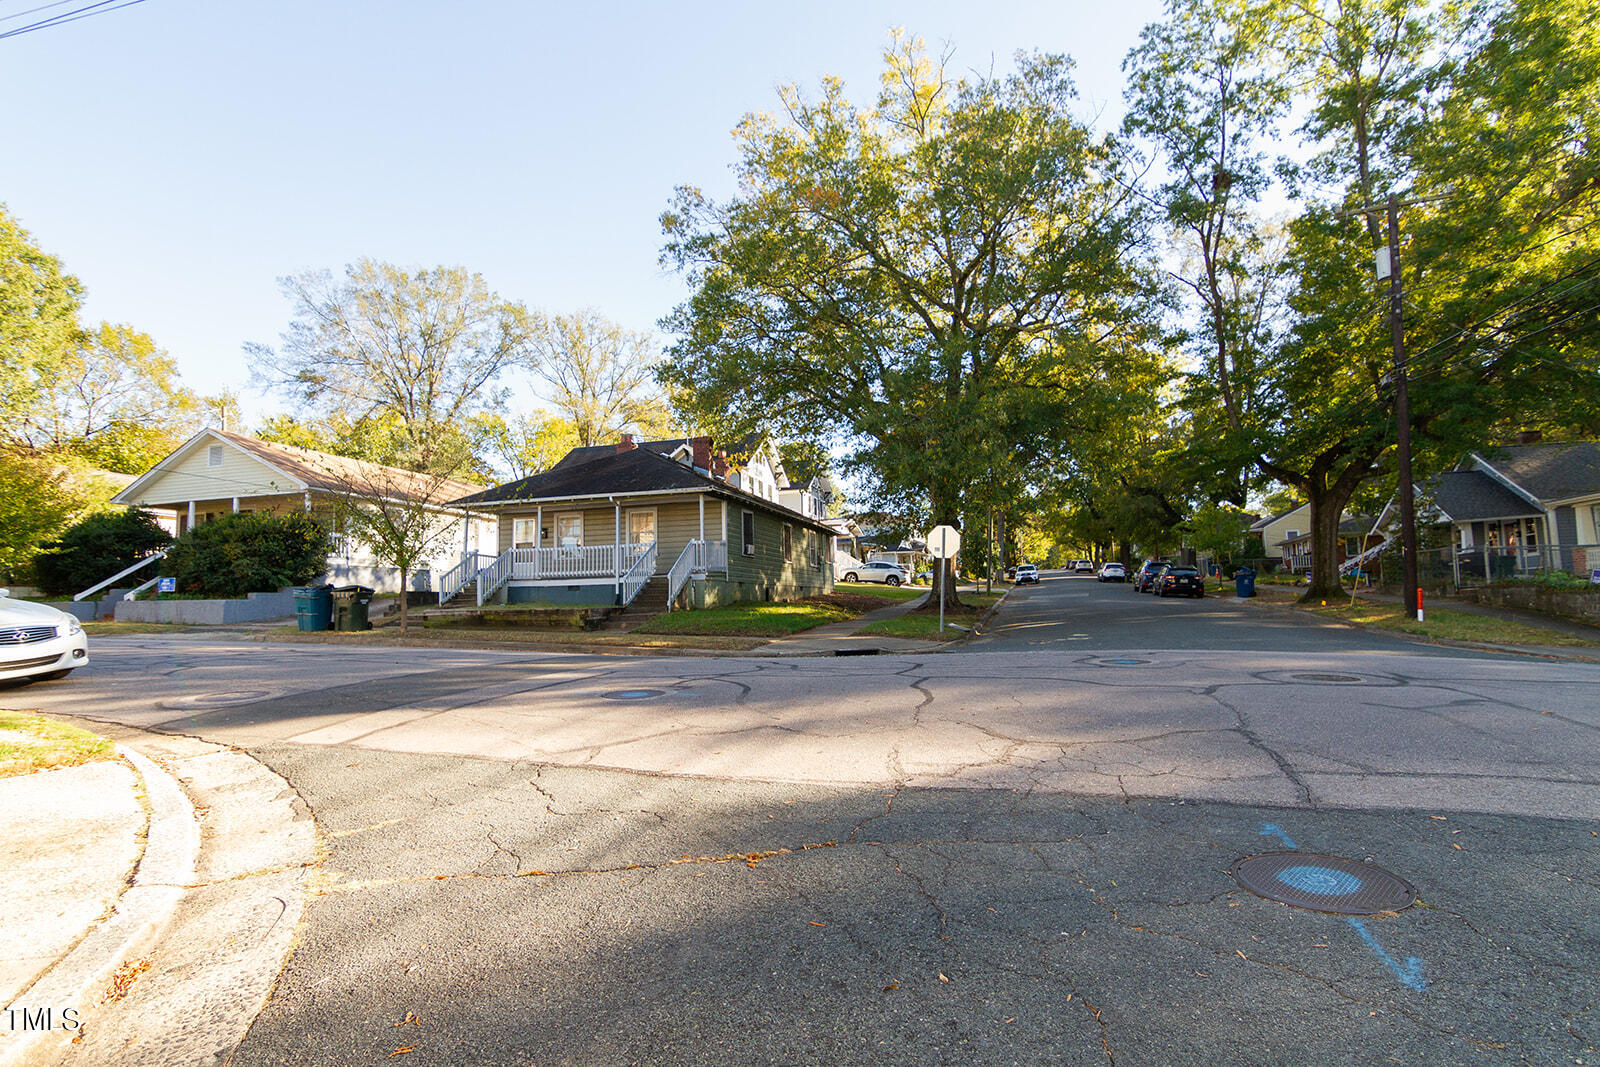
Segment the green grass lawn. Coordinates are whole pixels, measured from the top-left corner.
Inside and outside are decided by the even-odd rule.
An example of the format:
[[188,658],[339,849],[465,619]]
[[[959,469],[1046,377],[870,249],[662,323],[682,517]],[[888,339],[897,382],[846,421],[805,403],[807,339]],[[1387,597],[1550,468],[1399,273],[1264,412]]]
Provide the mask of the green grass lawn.
[[[858,630],[858,634],[929,640],[957,640],[964,636],[1000,597],[963,592],[960,598],[966,610],[958,612],[945,612],[946,627],[941,634],[939,612],[913,611],[894,618],[876,621]],[[950,627],[951,622],[964,629]]]
[[1420,623],[1408,616],[1398,604],[1358,602],[1354,604],[1309,608],[1312,613],[1351,622],[1441,639],[1516,645],[1541,645],[1583,647],[1600,647],[1600,642],[1587,640],[1560,632],[1511,620],[1437,608],[1426,608],[1424,621]]
[[16,776],[53,768],[73,766],[92,761],[115,758],[114,746],[109,740],[76,727],[54,721],[34,713],[0,710],[0,777]]
[[633,634],[683,634],[758,637],[777,637],[786,636],[829,623],[850,619],[861,613],[841,606],[809,600],[784,603],[743,603],[699,610],[675,612],[662,615],[635,629]]

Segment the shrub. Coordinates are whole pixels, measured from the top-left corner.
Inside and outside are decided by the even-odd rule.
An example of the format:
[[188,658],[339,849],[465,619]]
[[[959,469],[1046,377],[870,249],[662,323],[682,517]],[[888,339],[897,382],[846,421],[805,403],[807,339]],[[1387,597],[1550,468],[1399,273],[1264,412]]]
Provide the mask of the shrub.
[[50,595],[70,595],[96,584],[172,543],[172,539],[147,512],[131,509],[92,514],[77,523],[55,540],[47,543],[33,560],[34,577],[41,590]]
[[331,544],[328,532],[310,516],[297,512],[282,516],[265,513],[236,513],[196,526],[179,538],[163,564],[162,572],[177,579],[177,592],[219,597],[235,597],[307,583],[324,573]]

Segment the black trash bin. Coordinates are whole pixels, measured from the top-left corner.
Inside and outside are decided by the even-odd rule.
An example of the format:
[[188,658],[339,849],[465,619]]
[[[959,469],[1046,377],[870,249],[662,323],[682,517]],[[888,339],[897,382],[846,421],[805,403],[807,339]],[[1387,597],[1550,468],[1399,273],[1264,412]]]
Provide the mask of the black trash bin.
[[1241,598],[1255,597],[1255,571],[1248,567],[1241,567],[1236,572],[1234,577],[1236,585],[1236,597]]
[[356,585],[333,588],[331,591],[334,627],[338,631],[362,631],[372,629],[367,612],[375,589]]
[[302,632],[328,631],[332,627],[333,613],[333,604],[330,585],[297,588],[294,593],[298,630]]

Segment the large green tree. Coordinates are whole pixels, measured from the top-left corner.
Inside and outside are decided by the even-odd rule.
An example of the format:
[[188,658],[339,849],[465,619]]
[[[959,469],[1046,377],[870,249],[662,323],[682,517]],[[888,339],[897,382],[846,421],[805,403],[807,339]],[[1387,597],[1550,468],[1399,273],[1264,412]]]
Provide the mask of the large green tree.
[[1021,55],[1011,75],[957,79],[918,43],[897,36],[887,51],[876,107],[853,106],[839,81],[828,80],[815,100],[792,88],[782,93],[783,117],[749,116],[737,129],[739,194],[722,204],[684,187],[664,217],[666,262],[689,276],[693,295],[666,323],[678,337],[662,377],[696,413],[734,416],[790,436],[826,437],[850,445],[855,469],[935,522],[958,525],[969,488],[1026,459],[1051,435],[1072,432],[1076,381],[1130,325],[1124,264],[1135,233],[1115,153],[1074,117],[1068,59]]
[[280,279],[281,288],[294,305],[294,317],[278,349],[255,343],[244,346],[255,373],[266,382],[298,397],[313,415],[358,424],[374,418],[391,418],[397,434],[385,462],[423,471],[458,469],[470,449],[461,432],[472,416],[499,408],[505,400],[504,377],[529,355],[530,317],[526,309],[491,292],[481,276],[460,268],[406,269],[364,258],[348,267],[339,281],[326,271],[310,271]]
[[77,343],[79,332],[76,317],[83,292],[77,279],[63,271],[59,260],[37,248],[31,235],[0,204],[0,436],[13,438],[32,411],[38,397]]
[[650,334],[626,329],[589,308],[573,314],[537,317],[531,332],[529,365],[547,386],[553,406],[576,433],[578,444],[591,446],[616,440],[623,431],[633,431],[647,437],[665,436],[673,423],[667,403],[653,375],[659,357]]

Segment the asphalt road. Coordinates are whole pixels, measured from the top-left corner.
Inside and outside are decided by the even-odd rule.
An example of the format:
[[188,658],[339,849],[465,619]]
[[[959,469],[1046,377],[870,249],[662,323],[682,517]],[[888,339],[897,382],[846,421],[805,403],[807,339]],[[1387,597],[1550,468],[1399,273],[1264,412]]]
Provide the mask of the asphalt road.
[[1005,611],[981,638],[962,647],[962,651],[1020,651],[1078,647],[1083,649],[1251,651],[1326,653],[1330,652],[1393,651],[1400,647],[1411,653],[1430,654],[1429,646],[1415,644],[1395,635],[1357,629],[1297,612],[1277,610],[1228,598],[1159,598],[1149,593],[1134,593],[1131,583],[1100,582],[1092,575],[1046,570],[1039,584],[1017,587],[1007,599]]
[[[1009,601],[987,640],[960,653],[833,660],[662,659],[231,644],[149,638],[96,642],[94,666],[67,682],[6,693],[36,707],[239,745],[286,778],[310,807],[328,850],[294,955],[234,1064],[438,1064],[1595,1063],[1600,1055],[1600,667],[1451,653],[1211,602],[1157,601],[1088,580],[1049,581]],[[1411,883],[1422,902],[1401,912],[1356,918],[1288,907],[1242,890],[1228,872],[1244,856],[1294,850],[1374,863]]]

